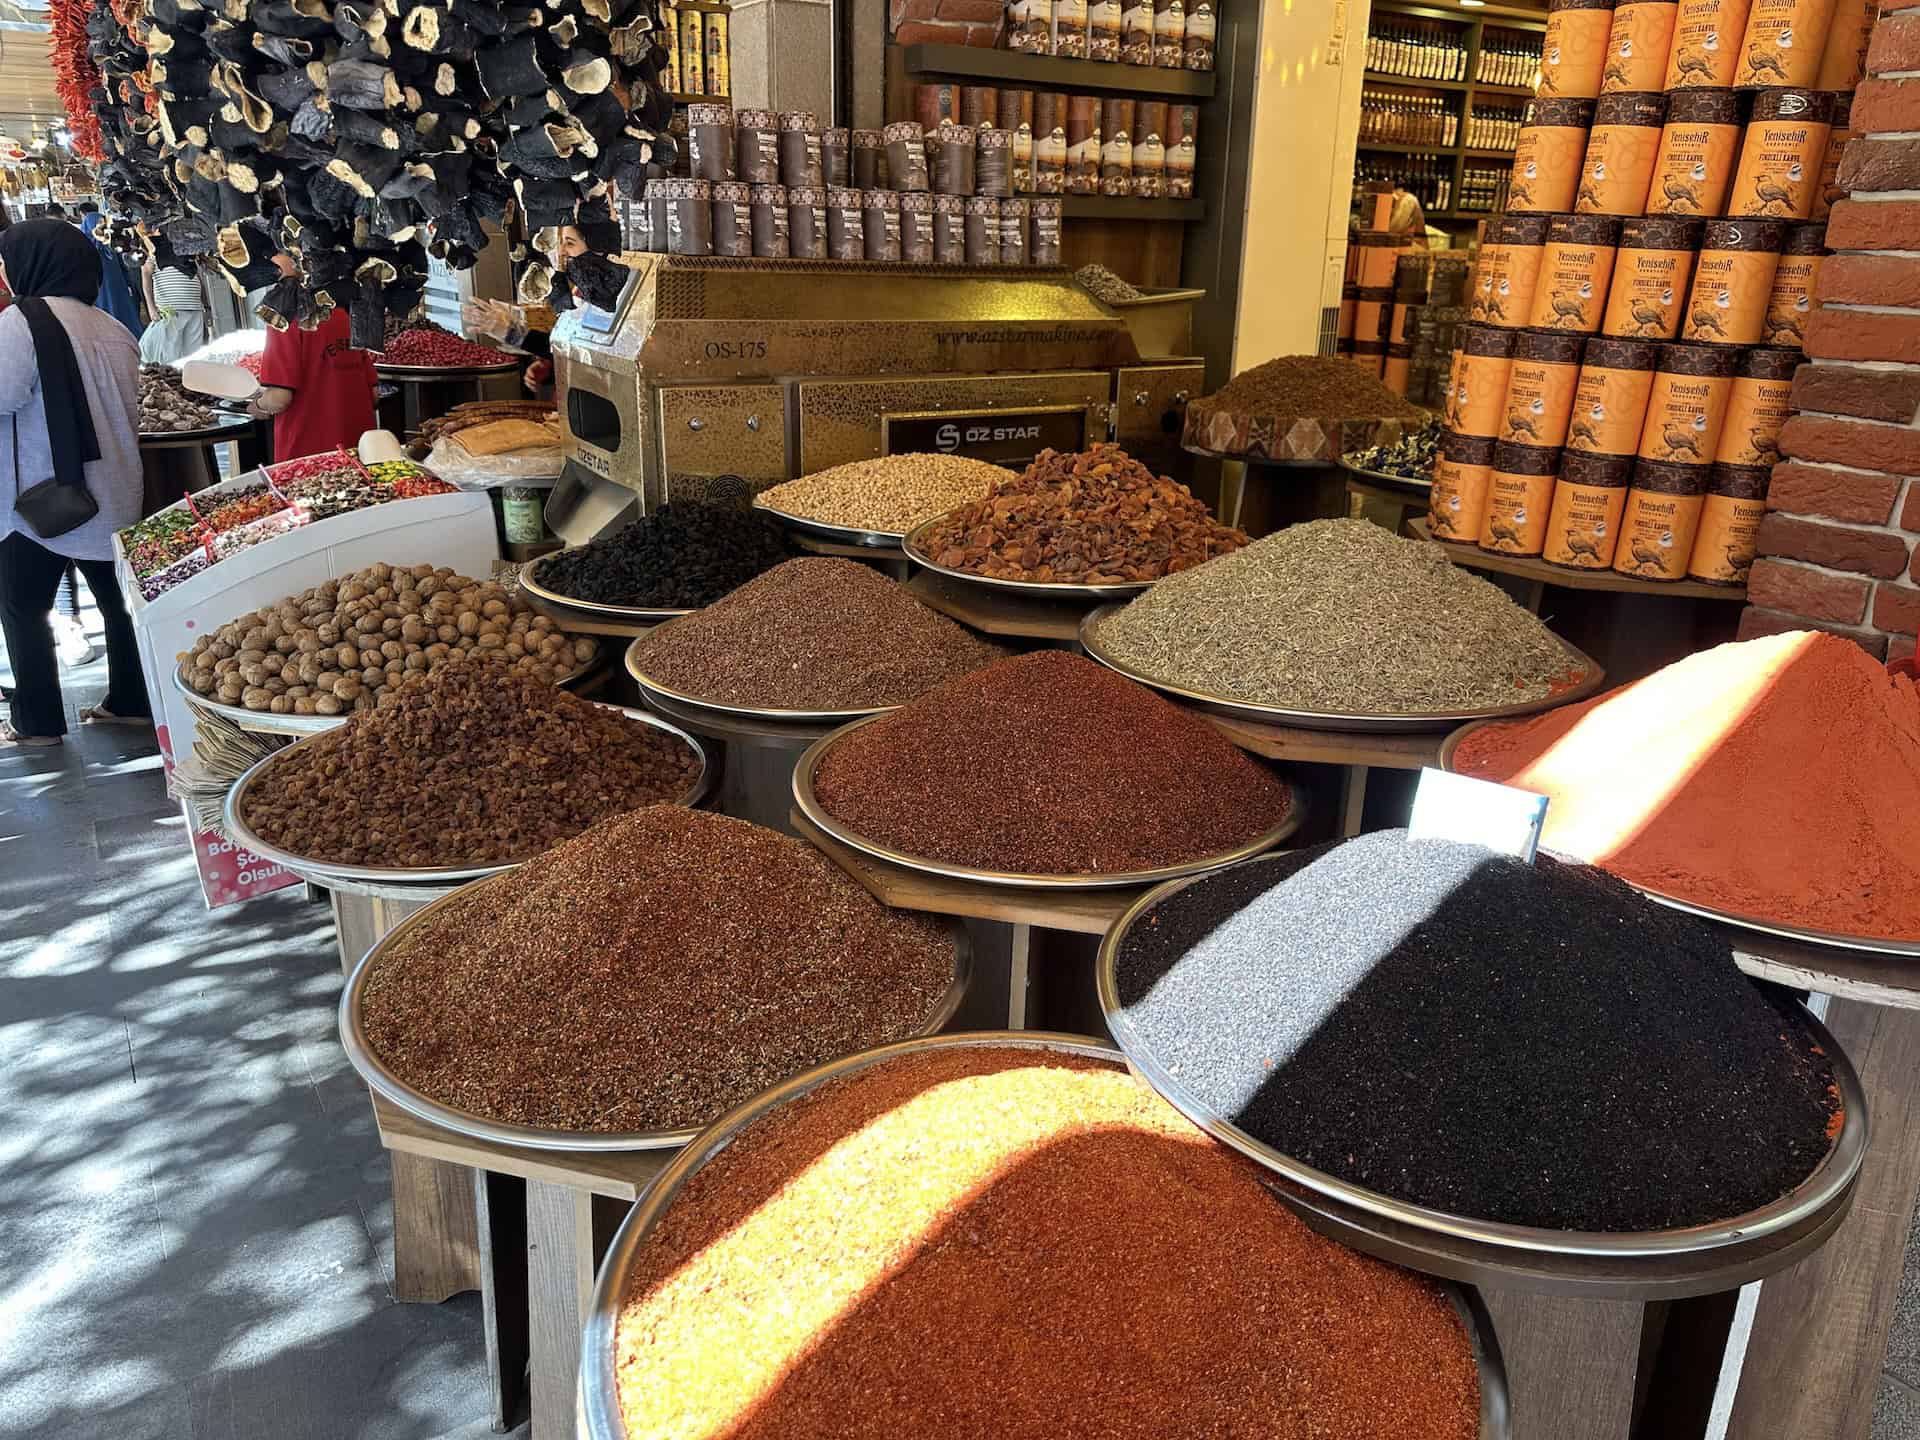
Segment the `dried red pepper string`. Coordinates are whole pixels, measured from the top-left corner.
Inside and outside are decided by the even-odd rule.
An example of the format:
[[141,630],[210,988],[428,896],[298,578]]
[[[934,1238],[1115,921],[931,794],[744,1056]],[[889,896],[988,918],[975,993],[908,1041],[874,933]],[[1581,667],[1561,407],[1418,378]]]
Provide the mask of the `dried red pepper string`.
[[87,21],[92,6],[84,0],[51,0],[49,49],[57,90],[64,105],[71,136],[71,148],[79,157],[98,163],[106,160],[94,95],[104,89],[102,78],[90,55]]

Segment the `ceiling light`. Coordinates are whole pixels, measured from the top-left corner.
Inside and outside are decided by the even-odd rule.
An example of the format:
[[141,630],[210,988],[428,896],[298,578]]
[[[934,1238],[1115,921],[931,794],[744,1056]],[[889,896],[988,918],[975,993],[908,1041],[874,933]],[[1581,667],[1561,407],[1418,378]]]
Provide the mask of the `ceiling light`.
[[1459,0],[1460,5],[1467,8],[1482,8],[1486,4],[1486,0]]

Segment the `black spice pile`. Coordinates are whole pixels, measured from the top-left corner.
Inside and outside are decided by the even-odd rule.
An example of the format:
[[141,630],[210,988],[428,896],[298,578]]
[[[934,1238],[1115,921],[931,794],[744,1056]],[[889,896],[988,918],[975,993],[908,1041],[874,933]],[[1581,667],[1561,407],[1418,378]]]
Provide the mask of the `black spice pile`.
[[799,554],[780,525],[760,514],[737,508],[682,501],[671,503],[603,539],[545,557],[534,574],[536,582],[561,595],[586,602],[646,608],[693,609],[709,605],[748,580]]
[[1287,786],[1199,718],[1094,662],[1049,649],[996,663],[951,682],[837,740],[814,773],[815,794],[826,811],[859,834],[913,855],[958,865],[1026,874],[1117,874],[1181,864],[1239,846],[1283,824],[1290,804]]
[[629,657],[643,674],[672,690],[722,704],[801,710],[878,709],[905,703],[938,684],[1003,657],[1006,652],[918,602],[904,588],[870,568],[850,560],[814,557],[787,561],[702,610],[656,628],[637,642]]
[[241,818],[262,840],[294,854],[327,863],[412,868],[496,864],[528,859],[613,814],[685,795],[699,774],[699,758],[680,738],[522,675],[471,664],[409,674],[400,686],[381,695],[375,708],[278,758],[249,791]]
[[1408,838],[1397,830],[1250,863],[1199,880],[1154,907],[1132,930],[1115,964],[1120,1000],[1148,1048],[1188,1095],[1294,1159],[1374,1191],[1453,1214],[1540,1227],[1625,1233],[1727,1220],[1776,1200],[1800,1184],[1826,1154],[1840,1123],[1831,1070],[1799,1017],[1772,1003],[1737,970],[1726,947],[1697,921],[1647,900],[1599,870],[1541,858],[1532,866],[1469,845]]
[[807,844],[740,821],[658,804],[611,818],[519,870],[474,887],[410,933],[369,978],[362,1013],[370,1046],[406,1083],[444,1104],[499,1120],[572,1131],[641,1131],[697,1127],[792,1074],[835,1057],[920,1033],[953,979],[954,947],[946,929],[925,917],[888,911]]

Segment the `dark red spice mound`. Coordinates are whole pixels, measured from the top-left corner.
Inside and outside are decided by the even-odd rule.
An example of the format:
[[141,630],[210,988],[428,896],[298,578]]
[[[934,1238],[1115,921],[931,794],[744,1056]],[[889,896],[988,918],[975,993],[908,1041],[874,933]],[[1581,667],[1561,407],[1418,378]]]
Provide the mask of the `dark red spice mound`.
[[401,333],[393,339],[379,357],[381,364],[448,368],[493,365],[515,358],[498,350],[471,342],[441,330],[411,329]]
[[824,809],[855,832],[906,853],[952,864],[1027,874],[1117,874],[1180,864],[1236,847],[1282,824],[1289,810],[1289,790],[1272,772],[1231,745],[1205,721],[1096,663],[1063,651],[1047,650],[992,663],[838,739],[815,770],[814,789]]

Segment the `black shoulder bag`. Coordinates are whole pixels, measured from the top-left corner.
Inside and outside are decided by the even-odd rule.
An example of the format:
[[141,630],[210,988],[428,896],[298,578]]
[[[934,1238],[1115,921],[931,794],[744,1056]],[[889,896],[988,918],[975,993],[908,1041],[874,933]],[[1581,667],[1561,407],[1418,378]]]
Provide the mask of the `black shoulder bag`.
[[[16,512],[41,539],[51,539],[66,533],[86,523],[98,514],[98,503],[83,483],[68,486],[56,476],[19,491],[15,505]],[[19,477],[19,459],[17,419],[11,416],[13,464],[17,481]]]

